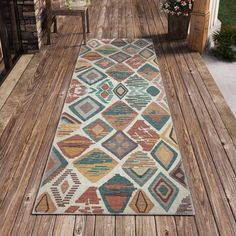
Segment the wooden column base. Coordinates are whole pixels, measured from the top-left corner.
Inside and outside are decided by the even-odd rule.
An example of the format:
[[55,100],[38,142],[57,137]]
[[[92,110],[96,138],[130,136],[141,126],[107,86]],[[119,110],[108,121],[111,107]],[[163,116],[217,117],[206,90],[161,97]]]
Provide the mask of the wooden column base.
[[203,53],[204,50],[208,39],[208,31],[210,14],[209,12],[205,14],[196,12],[194,12],[191,14],[191,18],[190,33],[188,39],[188,44],[190,48],[197,51],[201,53]]

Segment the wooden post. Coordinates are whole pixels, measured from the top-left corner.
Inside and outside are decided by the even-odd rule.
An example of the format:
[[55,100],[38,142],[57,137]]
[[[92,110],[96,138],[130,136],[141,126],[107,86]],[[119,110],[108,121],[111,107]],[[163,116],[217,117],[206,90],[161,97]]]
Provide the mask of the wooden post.
[[188,43],[190,48],[199,52],[202,53],[204,50],[208,37],[209,22],[210,14],[209,10],[210,0],[195,0],[194,4],[193,11],[191,14],[190,33],[188,39]]

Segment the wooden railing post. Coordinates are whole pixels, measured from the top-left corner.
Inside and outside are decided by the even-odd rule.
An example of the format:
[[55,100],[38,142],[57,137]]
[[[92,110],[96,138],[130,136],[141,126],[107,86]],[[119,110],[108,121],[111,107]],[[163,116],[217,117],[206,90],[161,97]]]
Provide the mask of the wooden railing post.
[[188,39],[188,41],[189,47],[201,53],[203,52],[208,38],[208,34],[209,24],[210,15],[209,8],[210,0],[195,0],[194,4],[193,11],[191,14],[190,33]]

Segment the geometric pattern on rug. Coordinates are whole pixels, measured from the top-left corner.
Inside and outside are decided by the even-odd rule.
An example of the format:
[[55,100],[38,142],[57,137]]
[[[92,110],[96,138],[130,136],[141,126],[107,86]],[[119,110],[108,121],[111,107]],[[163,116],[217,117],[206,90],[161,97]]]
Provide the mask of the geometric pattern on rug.
[[129,91],[125,99],[131,107],[133,107],[140,111],[143,108],[152,100],[151,96],[146,92],[146,90],[149,85],[148,81],[138,76],[135,75],[130,77],[126,80],[125,84]]
[[101,119],[97,119],[85,127],[83,129],[86,134],[93,140],[96,142],[100,141],[102,139],[108,135],[108,134],[114,129],[102,120]]
[[168,211],[175,199],[178,194],[179,190],[175,184],[162,173],[159,173],[159,174],[154,180],[150,186],[149,188],[150,192],[152,195],[165,210]]
[[113,94],[112,90],[114,87],[111,81],[110,80],[106,80],[104,81],[98,85],[97,86],[96,88],[97,90],[96,94],[99,99],[103,102],[105,103],[109,103],[111,101],[114,94]]
[[142,57],[138,55],[134,55],[133,57],[126,61],[127,64],[134,69],[136,69],[140,67],[145,61]]
[[177,140],[178,135],[174,128],[162,79],[155,53],[153,44],[150,39],[90,39],[86,45],[81,46],[80,54],[77,61],[57,129],[33,210],[33,214],[70,214],[159,215],[194,215],[194,210],[184,170]]
[[116,53],[110,56],[110,58],[117,62],[117,63],[121,63],[125,61],[129,58],[130,58],[130,56],[122,52],[117,52],[119,53]]
[[116,133],[101,145],[104,147],[112,153],[118,158],[121,159],[136,148],[138,146],[137,143],[136,143],[121,131],[119,131]]
[[98,82],[99,81],[100,81],[107,77],[106,75],[97,69],[93,68],[92,68],[88,70],[79,75],[78,78],[79,79],[88,84],[88,85],[92,85]]
[[150,64],[147,63],[144,65],[137,71],[139,75],[140,75],[144,78],[151,81],[152,80],[159,75],[159,70],[155,67]]
[[114,94],[120,99],[121,99],[128,93],[128,89],[121,83],[119,83],[113,90]]
[[93,150],[89,152],[75,161],[73,163],[77,170],[93,183],[97,182],[99,180],[108,174],[118,163],[112,158],[104,152],[98,149],[93,149]]
[[185,187],[187,187],[187,185],[185,175],[183,168],[183,166],[181,162],[179,162],[174,169],[170,172],[170,176],[174,179],[179,183]]
[[57,143],[58,146],[63,154],[68,158],[72,159],[83,153],[93,142],[89,139],[86,137],[85,137],[78,135],[74,135],[74,136],[64,139]]
[[110,123],[113,127],[114,128],[118,130],[122,130],[124,129],[134,120],[138,113],[135,111],[125,103],[121,101],[118,101],[112,105],[102,112],[103,117]]
[[108,59],[108,58],[104,58],[100,60],[95,63],[95,65],[96,65],[103,69],[107,69],[113,65],[116,64],[111,60]]
[[109,45],[104,45],[96,49],[96,51],[100,53],[101,54],[105,55],[106,56],[110,55],[118,51],[120,51],[115,47],[114,46],[107,44]]
[[66,112],[63,112],[61,116],[60,122],[58,126],[57,135],[59,137],[67,136],[72,134],[75,130],[79,129],[81,125],[81,122],[77,120],[78,119],[73,116],[72,116]]
[[122,167],[125,172],[137,183],[141,186],[142,186],[150,179],[152,175],[154,175],[157,170],[157,168],[155,165],[155,161],[151,158],[149,157],[147,153],[144,153],[140,151],[137,152],[132,154],[131,154],[127,161],[124,163]]
[[47,165],[42,182],[43,185],[47,183],[58,175],[60,172],[64,170],[68,163],[66,160],[59,152],[55,147],[53,147],[49,157]]
[[151,151],[154,146],[157,142],[160,136],[158,134],[152,127],[148,125],[142,120],[138,120],[127,133],[142,147],[144,151]]
[[83,99],[78,101],[70,106],[70,110],[76,115],[83,121],[85,121],[89,119],[98,113],[102,110],[103,110],[104,106],[100,103],[91,97],[89,96],[84,98]]
[[168,170],[170,169],[172,165],[175,161],[178,155],[178,153],[168,144],[162,140],[154,147],[154,148],[151,153],[151,154],[156,161],[165,169]]
[[140,55],[146,59],[148,59],[154,55],[154,53],[148,49],[145,48],[145,49],[140,52],[139,55]]
[[140,190],[138,191],[137,191],[134,197],[130,203],[129,205],[134,211],[134,212],[143,214],[147,213],[146,214],[154,207],[154,205],[145,193],[144,191]]
[[118,81],[119,82],[121,82],[126,79],[133,74],[133,73],[132,69],[125,65],[126,64],[120,63],[118,64],[116,64],[107,70],[107,74],[112,78]]
[[143,117],[143,118],[155,128],[159,131],[163,128],[170,118],[170,114],[159,105],[153,102],[143,111],[142,115]]
[[122,39],[113,39],[115,40],[111,41],[111,44],[117,47],[123,47],[127,45],[127,43]]
[[134,185],[129,180],[122,176],[118,174],[116,174],[116,175],[103,184],[99,189],[101,195],[105,205],[110,213],[120,213],[124,210],[130,199],[135,189]]

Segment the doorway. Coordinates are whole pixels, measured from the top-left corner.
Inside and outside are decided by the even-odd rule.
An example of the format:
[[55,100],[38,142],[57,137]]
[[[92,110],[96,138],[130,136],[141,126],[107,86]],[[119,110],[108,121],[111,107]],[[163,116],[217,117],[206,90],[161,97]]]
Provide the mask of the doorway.
[[0,3],[0,85],[3,81],[3,80],[7,73],[15,63],[19,56],[22,52],[21,38],[20,33],[19,19],[18,14],[16,0],[1,0]]

